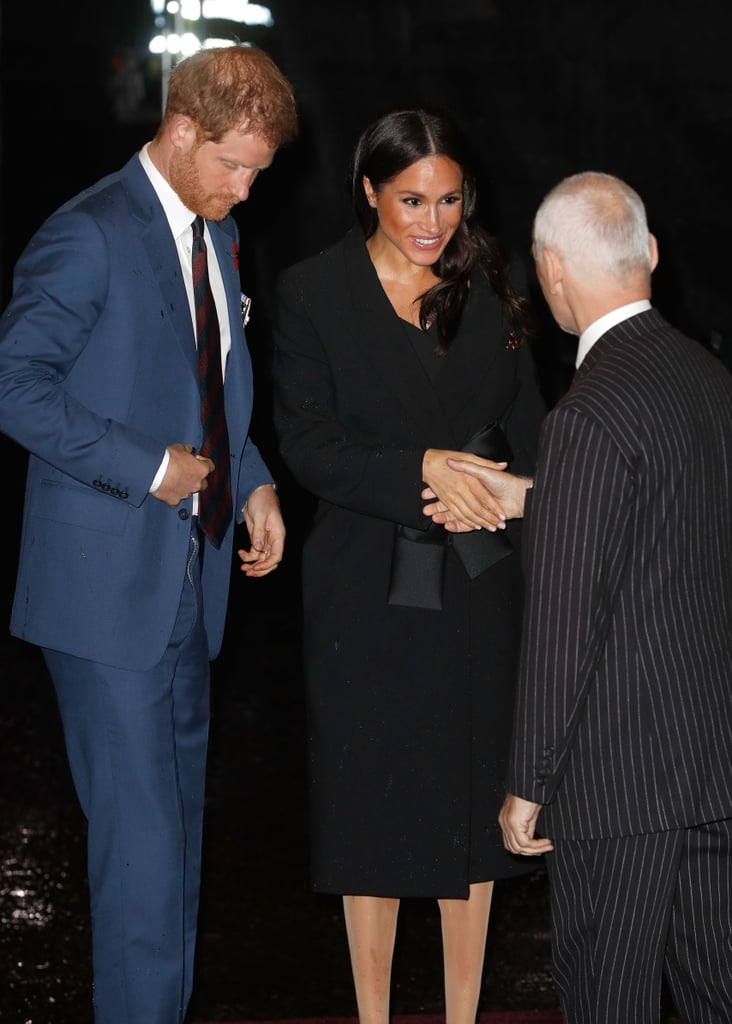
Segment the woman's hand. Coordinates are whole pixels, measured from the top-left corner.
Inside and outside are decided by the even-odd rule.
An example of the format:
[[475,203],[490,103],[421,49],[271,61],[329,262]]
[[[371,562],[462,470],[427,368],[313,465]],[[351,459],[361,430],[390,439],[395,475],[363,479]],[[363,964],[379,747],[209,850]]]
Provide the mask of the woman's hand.
[[[484,484],[481,479],[459,469],[459,460],[465,457],[465,453],[449,450],[427,449],[423,461],[423,479],[427,486],[421,496],[427,500],[434,499],[436,504],[425,507],[424,512],[453,532],[463,532],[479,529],[486,529],[492,532],[505,528],[506,515],[500,501]],[[479,465],[503,474],[508,463],[499,463],[484,459],[478,459]],[[453,460],[454,466],[449,466],[449,460]]]
[[[498,524],[498,528],[505,528],[505,520],[523,516],[526,491],[532,486],[534,480],[505,472],[506,463],[500,464],[471,455],[466,457],[465,453],[460,453],[460,458],[448,457],[447,466],[454,472],[471,477],[481,484],[485,491],[497,504],[504,516],[504,521]],[[443,500],[436,500],[424,508],[424,513],[451,532],[463,532],[472,528]],[[436,493],[431,487],[422,492],[423,499],[428,500],[438,498]]]

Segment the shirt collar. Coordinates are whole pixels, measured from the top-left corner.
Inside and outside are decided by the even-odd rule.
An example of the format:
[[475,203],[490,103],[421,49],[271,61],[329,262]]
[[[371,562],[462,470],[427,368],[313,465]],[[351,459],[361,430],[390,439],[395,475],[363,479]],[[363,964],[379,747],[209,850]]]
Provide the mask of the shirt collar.
[[140,162],[148,176],[162,206],[174,238],[178,239],[186,229],[190,228],[195,214],[184,205],[175,191],[155,166],[150,158],[148,150],[150,144],[148,142],[139,153]]
[[582,333],[579,339],[575,364],[578,368],[592,347],[608,330],[627,319],[651,308],[650,300],[643,299],[619,307],[604,315],[589,325]]

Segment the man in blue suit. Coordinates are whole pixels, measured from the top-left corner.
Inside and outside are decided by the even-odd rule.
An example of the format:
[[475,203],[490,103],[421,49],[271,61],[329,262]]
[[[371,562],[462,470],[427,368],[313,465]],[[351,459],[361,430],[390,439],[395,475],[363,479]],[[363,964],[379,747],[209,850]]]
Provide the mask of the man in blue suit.
[[[0,326],[0,428],[30,452],[20,563],[11,627],[13,634],[41,647],[56,689],[75,786],[89,825],[88,866],[91,897],[95,1013],[98,1024],[176,1024],[182,1020],[190,997],[197,918],[209,705],[209,662],[220,649],[227,599],[235,521],[247,524],[251,548],[239,552],[244,574],[258,579],[274,569],[282,557],[285,532],[272,479],[248,433],[252,404],[252,375],[242,322],[237,226],[228,213],[297,128],[292,88],[271,59],[256,48],[234,46],[197,53],[173,69],[164,118],[154,139],[124,167],[68,202],[41,227],[17,263],[14,294]],[[196,335],[199,293],[192,247],[204,243],[217,330],[215,354],[223,372],[224,444],[215,451],[233,501],[219,502],[220,535],[208,537],[198,516],[215,465],[207,453]],[[204,227],[197,243],[193,238],[193,220]]]

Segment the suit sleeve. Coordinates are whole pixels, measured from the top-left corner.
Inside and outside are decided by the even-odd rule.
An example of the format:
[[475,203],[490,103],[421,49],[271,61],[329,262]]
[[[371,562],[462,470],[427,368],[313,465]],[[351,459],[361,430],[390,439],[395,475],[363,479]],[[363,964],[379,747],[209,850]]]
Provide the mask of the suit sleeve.
[[257,488],[265,484],[274,484],[274,480],[257,447],[249,435],[246,440],[242,458],[241,469],[235,507],[237,522],[241,523],[244,519],[243,507],[251,493]]
[[83,352],[103,308],[108,289],[112,287],[106,241],[91,217],[72,211],[55,215],[40,229],[23,254],[16,268],[14,295],[0,325],[0,429],[32,453],[81,482],[92,486],[102,467],[125,481],[126,501],[139,506],[145,497],[166,450],[160,442],[98,413],[77,400],[64,383]]
[[525,516],[524,551],[527,594],[508,791],[537,803],[549,804],[560,781],[606,639],[611,614],[619,589],[626,555],[633,493],[632,470],[604,428],[566,405],[550,415],[544,425],[534,489],[530,492]]
[[421,513],[422,466],[424,449],[390,444],[367,439],[372,427],[366,420],[361,430],[345,424],[346,413],[339,410],[335,374],[324,345],[310,316],[297,281],[291,275],[280,282],[277,297],[274,340],[275,420],[283,458],[300,484],[319,498],[356,512],[423,529],[430,523]]

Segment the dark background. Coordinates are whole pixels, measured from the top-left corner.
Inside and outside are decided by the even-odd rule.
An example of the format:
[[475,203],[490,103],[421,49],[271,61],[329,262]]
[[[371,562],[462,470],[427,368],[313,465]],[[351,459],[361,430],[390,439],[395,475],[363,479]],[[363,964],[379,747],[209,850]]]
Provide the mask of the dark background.
[[[511,244],[528,263],[532,215],[545,192],[564,175],[585,169],[603,170],[626,178],[646,201],[650,225],[660,243],[661,263],[654,277],[654,300],[666,317],[727,359],[732,339],[729,241],[732,217],[728,183],[732,150],[732,66],[729,53],[732,13],[726,0],[615,0],[611,3],[527,0],[271,0],[275,26],[267,30],[216,22],[217,33],[263,45],[295,85],[302,125],[298,141],[278,154],[273,168],[258,180],[251,201],[235,210],[243,234],[242,278],[256,305],[249,336],[254,358],[267,370],[268,331],[273,280],[278,270],[334,241],[350,223],[349,160],[356,137],[369,121],[393,106],[437,105],[453,113],[471,138],[480,174],[480,213],[486,226]],[[64,200],[122,163],[154,133],[161,110],[160,62],[146,48],[154,29],[148,0],[107,0],[4,2],[0,19],[0,174],[1,178],[0,301],[9,298],[13,263],[35,227]],[[535,349],[550,402],[566,387],[575,345],[545,319],[545,330]]]
[[[233,1013],[259,1018],[354,1012],[338,903],[308,893],[302,748],[303,710],[299,657],[298,555],[310,507],[280,465],[269,425],[269,330],[273,281],[279,269],[335,240],[350,223],[348,168],[353,143],[366,123],[393,106],[436,105],[453,112],[472,140],[480,171],[480,208],[484,225],[510,243],[529,265],[531,217],[545,192],[565,174],[592,168],[621,175],[641,193],[662,257],[654,278],[654,301],[664,315],[731,364],[732,334],[730,160],[732,149],[731,15],[727,0],[616,0],[608,4],[587,0],[371,0],[271,0],[273,29],[218,28],[265,47],[295,85],[302,122],[301,136],[256,183],[251,200],[235,212],[242,232],[242,287],[255,300],[248,335],[257,374],[256,438],[279,476],[290,536],[287,562],[275,576],[253,584],[235,575],[226,644],[214,674],[210,791],[197,1016],[221,1019]],[[148,0],[6,2],[0,15],[0,284],[3,307],[10,295],[12,266],[34,230],[61,202],[122,163],[153,134],[160,114],[160,68],[146,50],[153,30]],[[34,649],[7,637],[0,622],[0,976],[0,1020],[83,1024],[88,1017],[88,936],[83,868],[83,824],[71,790],[51,688]],[[555,1007],[548,976],[546,886],[542,869],[499,893],[489,947],[483,1008]],[[401,1011],[439,1010],[441,982],[435,910],[407,908],[394,995]],[[18,548],[25,454],[2,437],[4,567],[0,579],[0,617],[7,623]],[[574,347],[543,315],[543,329],[534,350],[550,405],[570,379]]]

